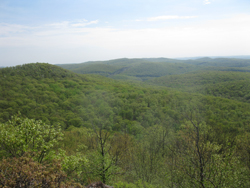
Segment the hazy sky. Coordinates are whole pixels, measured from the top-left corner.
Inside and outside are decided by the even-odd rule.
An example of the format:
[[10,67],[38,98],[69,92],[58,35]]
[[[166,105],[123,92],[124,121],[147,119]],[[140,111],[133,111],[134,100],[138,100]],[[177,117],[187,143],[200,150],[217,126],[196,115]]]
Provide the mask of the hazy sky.
[[10,66],[27,63],[36,62],[47,62],[52,64],[65,63],[78,63],[93,60],[106,60],[118,58],[167,57],[167,58],[201,56],[219,56],[250,55],[250,0],[0,0],[0,66]]

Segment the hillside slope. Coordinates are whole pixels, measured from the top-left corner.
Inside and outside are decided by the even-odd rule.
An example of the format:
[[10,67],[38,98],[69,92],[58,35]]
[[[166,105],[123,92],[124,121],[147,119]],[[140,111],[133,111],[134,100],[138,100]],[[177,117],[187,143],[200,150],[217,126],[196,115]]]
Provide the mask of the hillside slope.
[[176,74],[180,74],[201,69],[197,66],[193,65],[185,64],[178,60],[167,59],[163,58],[162,62],[157,59],[132,59],[122,58],[124,59],[119,59],[107,61],[88,62],[79,64],[75,64],[57,65],[59,66],[77,73],[86,74],[98,74],[103,76],[110,77],[115,79],[132,80],[145,80],[166,75]]
[[182,74],[199,70],[214,70],[229,71],[246,72],[250,72],[250,60],[246,59],[224,58],[214,58],[216,59],[208,58],[201,58],[193,60],[180,60],[165,58],[152,58],[132,59],[122,58],[124,59],[119,59],[104,61],[88,62],[79,64],[75,64],[57,65],[59,66],[77,73],[86,74],[97,74],[115,79],[130,80],[137,80],[142,81],[162,76],[178,74]]
[[196,92],[201,94],[217,96],[232,99],[238,100],[244,102],[250,102],[250,73],[248,72],[214,71],[199,71],[195,72],[179,75],[166,76],[149,80],[146,83],[174,88],[182,91],[194,93]]
[[141,86],[134,84],[130,84],[96,75],[82,75],[74,73],[53,65],[36,63],[15,67],[0,69],[0,121],[4,122],[19,111],[25,116],[30,118],[41,119],[46,122],[53,124],[59,123],[65,129],[71,126],[80,127],[87,127],[91,128],[94,124],[105,123],[109,130],[125,130],[132,134],[139,134],[142,129],[154,125],[167,123],[169,118],[173,121],[172,126],[178,129],[185,118],[184,113],[190,106],[199,106],[199,112],[208,124],[226,125],[225,129],[235,129],[246,126],[250,123],[249,117],[250,109],[250,104],[220,98],[169,91],[165,87]]

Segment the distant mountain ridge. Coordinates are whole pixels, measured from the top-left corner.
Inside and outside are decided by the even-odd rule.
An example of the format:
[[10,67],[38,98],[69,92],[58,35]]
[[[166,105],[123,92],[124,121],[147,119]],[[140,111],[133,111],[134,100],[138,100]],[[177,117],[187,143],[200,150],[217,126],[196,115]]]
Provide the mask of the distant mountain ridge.
[[[250,59],[250,55],[241,55],[237,56],[205,56],[205,57],[212,58],[230,58],[245,59]],[[204,57],[204,56],[201,56],[197,57],[184,57],[176,58],[174,59],[183,60],[198,59],[199,59]]]
[[161,57],[159,58],[139,58],[131,59],[125,58],[106,61],[94,61],[77,64],[64,64],[56,65],[61,67],[72,71],[77,73],[84,74],[97,74],[115,79],[132,80],[137,80],[141,81],[163,76],[169,75],[180,74],[201,70],[216,70],[231,71],[246,72],[250,72],[250,59],[224,58],[215,58],[205,57],[197,59],[184,60],[165,58]]

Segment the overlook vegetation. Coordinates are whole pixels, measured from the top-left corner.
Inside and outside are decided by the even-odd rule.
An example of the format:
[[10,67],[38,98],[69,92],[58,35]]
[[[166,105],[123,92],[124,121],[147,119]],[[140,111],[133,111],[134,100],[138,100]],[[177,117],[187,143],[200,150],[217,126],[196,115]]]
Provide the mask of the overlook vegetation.
[[[229,59],[214,59],[206,58],[194,60],[174,60],[163,58],[151,59],[122,59],[103,62],[90,62],[79,64],[57,66],[44,63],[35,63],[0,69],[0,186],[13,187],[19,180],[14,174],[18,173],[23,175],[22,183],[28,187],[35,184],[39,187],[45,187],[44,182],[52,187],[60,185],[80,187],[96,181],[102,181],[117,188],[152,187],[250,187],[249,177],[250,173],[249,153],[250,119],[249,72],[250,60]],[[13,168],[18,165],[24,168]],[[28,171],[33,172],[31,177]]]

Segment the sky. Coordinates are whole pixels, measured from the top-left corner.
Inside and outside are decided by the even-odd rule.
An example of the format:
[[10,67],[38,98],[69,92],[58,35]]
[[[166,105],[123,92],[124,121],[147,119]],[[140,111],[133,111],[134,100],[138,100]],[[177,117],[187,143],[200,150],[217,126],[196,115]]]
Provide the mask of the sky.
[[171,58],[205,56],[225,56],[250,55],[250,0],[104,0],[0,0],[0,66],[12,66],[35,62],[44,62],[52,64],[79,63],[89,61],[117,59],[118,58],[143,58],[162,57]]

